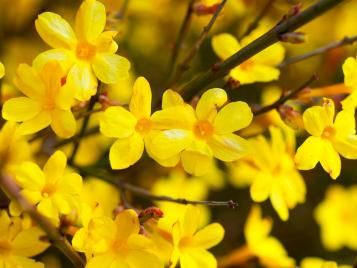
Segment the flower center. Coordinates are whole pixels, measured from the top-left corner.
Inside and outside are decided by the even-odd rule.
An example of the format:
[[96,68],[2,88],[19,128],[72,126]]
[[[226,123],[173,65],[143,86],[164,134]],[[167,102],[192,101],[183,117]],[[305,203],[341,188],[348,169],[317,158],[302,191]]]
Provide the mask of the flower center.
[[81,42],[77,44],[76,53],[77,58],[84,60],[90,60],[95,56],[96,52],[96,47],[86,42]]
[[188,236],[187,236],[185,237],[184,237],[180,240],[179,245],[180,248],[183,248],[190,247],[190,245],[192,242],[192,237]]
[[336,133],[336,131],[332,126],[328,126],[323,130],[322,137],[326,139],[330,139],[333,138]]
[[143,135],[144,134],[148,133],[151,129],[151,123],[150,119],[145,118],[141,118],[141,119],[137,121],[135,128],[136,131]]
[[209,121],[205,120],[199,120],[195,125],[193,130],[196,137],[202,139],[206,140],[210,138],[213,134],[214,133],[214,129],[212,125]]
[[11,244],[7,241],[0,241],[0,256],[6,256],[10,255],[11,251]]
[[56,106],[55,103],[54,99],[50,98],[48,98],[44,101],[43,105],[43,109],[46,110],[53,110],[55,107]]
[[51,184],[47,184],[47,186],[46,184],[42,191],[42,197],[46,198],[51,196],[52,195],[56,192],[56,188],[55,185]]

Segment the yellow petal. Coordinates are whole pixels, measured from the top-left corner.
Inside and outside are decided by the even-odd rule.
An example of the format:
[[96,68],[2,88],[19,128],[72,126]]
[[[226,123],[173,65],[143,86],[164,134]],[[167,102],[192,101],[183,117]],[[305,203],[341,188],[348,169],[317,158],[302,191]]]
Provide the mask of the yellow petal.
[[92,66],[94,72],[98,78],[98,79],[107,84],[114,84],[122,80],[127,79],[129,75],[130,63],[127,59],[123,57],[116,54],[98,54],[95,59]]
[[[162,261],[159,257],[152,253],[146,251],[140,250],[133,250],[131,251],[130,251],[126,258],[127,258],[128,267],[138,268],[141,267],[160,268],[164,267],[164,265]],[[115,267],[124,267],[122,266],[112,266]]]
[[341,168],[341,161],[340,157],[338,153],[333,147],[333,146],[330,141],[325,140],[323,144],[323,147],[320,162],[324,170],[328,173],[329,173],[332,179],[336,179],[340,174]]
[[44,264],[40,262],[36,262],[36,261],[30,258],[25,257],[17,255],[18,256],[12,256],[11,261],[13,263],[17,266],[14,267],[18,267],[35,268],[45,268]]
[[163,110],[157,111],[151,116],[151,120],[153,123],[155,129],[184,129],[191,130],[195,122],[197,121],[195,117],[195,113],[191,106],[185,105],[180,106],[175,106],[169,107]]
[[225,34],[220,34],[213,37],[212,40],[212,46],[214,51],[221,59],[225,59],[229,57],[235,53],[241,48],[240,45],[237,40],[234,36],[230,34],[224,33]]
[[33,99],[38,99],[36,100],[42,99],[45,95],[45,88],[43,83],[41,79],[34,69],[29,66],[30,65],[24,64],[20,64],[17,69],[16,72],[15,83],[22,93],[23,93],[27,96]]
[[341,137],[345,137],[349,135],[352,135],[356,133],[355,113],[355,109],[347,109],[340,111],[336,116],[336,118],[334,124],[334,129],[335,127],[337,133],[336,134]]
[[46,180],[44,175],[41,169],[35,163],[29,162],[23,162],[15,171],[16,176],[15,179],[16,181],[19,186],[24,189],[35,190],[42,190],[45,184]]
[[144,141],[140,134],[135,133],[127,138],[119,139],[111,146],[109,156],[110,164],[113,169],[124,169],[136,163],[141,157],[143,153],[144,149]]
[[66,110],[70,110],[74,103],[74,99],[75,93],[70,87],[65,85],[66,86],[61,87],[57,93],[57,95],[55,99],[56,103],[56,105],[59,109]]
[[250,108],[247,103],[238,101],[234,102],[228,104],[221,109],[218,113],[215,119],[214,124],[215,133],[220,134],[226,134],[234,132],[239,130],[248,126],[252,120],[253,116]]
[[97,48],[97,52],[100,53],[104,53],[113,54],[117,52],[118,46],[116,42],[115,43],[114,38],[117,34],[117,32],[115,31],[108,31],[101,33],[95,43]]
[[345,158],[350,159],[357,159],[357,136],[355,135],[351,135],[344,138],[339,139],[334,141],[333,145],[337,152]]
[[43,168],[43,171],[48,181],[52,182],[53,183],[57,182],[57,180],[63,176],[67,163],[67,159],[65,154],[61,151],[57,150],[55,153],[50,156]]
[[227,100],[227,96],[226,92],[222,89],[218,88],[213,88],[208,90],[201,96],[201,97],[197,104],[196,111],[197,118],[200,120],[213,120],[216,115],[217,111],[217,107],[221,107]]
[[199,248],[195,248],[187,251],[182,252],[180,256],[180,267],[185,268],[199,268],[203,267],[208,268],[216,268],[217,266],[217,261],[213,254],[205,250]]
[[2,62],[0,62],[0,79],[4,77],[5,73],[5,68]]
[[181,238],[183,238],[187,236],[189,237],[193,236],[196,232],[199,226],[200,220],[200,213],[199,209],[195,206],[191,205],[187,205],[185,211],[180,220],[181,228]]
[[33,67],[36,71],[40,72],[48,61],[55,61],[59,63],[63,71],[66,73],[73,64],[74,64],[75,58],[72,53],[65,49],[52,49],[41,53],[34,59],[33,63]]
[[18,255],[27,257],[31,257],[39,254],[49,247],[49,243],[43,242],[41,239],[45,234],[42,230],[36,227],[31,227],[31,228],[21,231],[12,242],[12,249],[15,255]]
[[52,119],[49,113],[45,112],[42,112],[32,119],[24,122],[19,126],[18,130],[20,135],[26,135],[35,133],[45,128],[51,124]]
[[115,221],[117,228],[117,230],[115,234],[115,239],[119,241],[126,241],[129,237],[130,235],[139,233],[140,227],[139,221],[137,213],[133,210],[132,209],[128,209],[123,211],[117,215]]
[[96,268],[101,267],[106,268],[115,267],[130,268],[125,262],[115,263],[115,258],[114,260],[115,255],[113,254],[102,254],[104,255],[99,255],[95,256],[89,260],[87,264],[86,263],[86,268]]
[[66,86],[70,87],[70,88],[75,94],[76,99],[80,101],[85,101],[89,100],[91,96],[95,95],[97,88],[97,80],[89,64],[85,63],[78,63],[71,67],[67,77],[67,82]]
[[56,224],[57,225],[59,221],[59,214],[58,209],[50,198],[45,198],[38,204],[37,208],[40,213],[54,221]]
[[75,134],[76,130],[76,121],[71,111],[67,110],[65,110],[55,109],[52,113],[52,119],[51,126],[56,135],[63,138],[67,138],[71,137]]
[[295,162],[297,166],[298,169],[304,170],[308,170],[313,169],[320,160],[321,156],[323,152],[323,142],[321,138],[311,136],[311,137],[307,138],[304,142],[297,150],[295,157]]
[[303,116],[304,126],[307,131],[312,135],[317,136],[321,136],[323,132],[324,129],[329,126],[332,126],[333,122],[334,110],[334,105],[332,101],[328,100],[327,99],[326,105],[322,106],[323,107],[317,106],[316,106],[309,108],[304,112]]
[[79,174],[75,173],[68,173],[64,175],[63,175],[59,181],[57,183],[58,193],[65,195],[69,194],[70,195],[74,196],[78,196],[82,189],[82,178]]
[[10,121],[19,122],[26,121],[32,119],[38,115],[41,111],[42,109],[41,105],[38,101],[25,97],[16,97],[18,98],[13,98],[6,101],[3,106],[2,113],[3,118]]
[[170,129],[172,130],[156,131],[152,131],[145,140],[145,146],[150,147],[150,151],[155,158],[164,159],[170,158],[178,154],[190,145],[192,141],[192,135],[190,131],[183,130],[177,129]]
[[54,48],[59,48],[70,49],[74,47],[76,43],[76,38],[74,33],[70,25],[60,16],[54,13],[50,12],[45,12],[40,14],[35,22],[35,24],[37,31],[43,40],[49,45]]
[[350,57],[346,59],[343,65],[344,79],[344,81],[345,85],[354,89],[357,88],[357,62],[356,58]]
[[180,95],[176,92],[170,89],[169,89],[165,91],[162,97],[162,109],[165,109],[170,107],[183,105],[185,104],[184,101]]
[[137,78],[134,84],[133,89],[132,96],[129,107],[130,111],[135,115],[135,117],[139,119],[144,118],[149,118],[151,114],[151,107],[152,95],[150,85],[148,81],[143,77],[138,77],[140,78]]
[[86,0],[82,2],[82,3],[77,13],[76,17],[75,26],[75,30],[79,40],[84,41],[92,42],[96,40],[103,31],[106,23],[106,15],[105,6],[101,2],[94,0]]
[[216,135],[210,140],[209,140],[208,144],[212,150],[214,156],[220,160],[228,162],[234,161],[242,157],[248,150],[248,142],[244,139],[237,135],[233,134],[227,134],[223,135]]
[[221,242],[224,236],[224,229],[221,224],[216,223],[212,223],[199,231],[194,235],[193,240],[192,242],[195,247],[203,248],[204,249],[208,249],[216,245]]
[[272,181],[270,177],[265,174],[257,174],[253,181],[253,182],[250,189],[250,193],[253,201],[257,202],[261,202],[266,200],[269,196],[271,192],[272,185]]
[[244,64],[237,67],[231,70],[230,75],[233,78],[241,83],[242,85],[247,84],[258,82],[267,82],[271,81],[276,80],[279,78],[280,73],[279,69],[273,67],[262,65],[257,64],[253,62],[252,64],[247,67],[244,66]]
[[271,66],[275,66],[282,62],[284,58],[285,52],[283,45],[277,43],[271,46],[270,46],[259,53],[252,58],[253,60],[262,65]]
[[287,221],[289,217],[289,211],[285,199],[284,201],[283,193],[278,189],[274,189],[271,194],[270,197],[271,202],[273,207],[283,221]]
[[120,138],[124,138],[128,137],[133,134],[137,120],[131,113],[122,107],[118,106],[114,107],[108,107],[102,115],[100,121],[100,130],[103,135],[107,137]]
[[212,159],[212,152],[205,142],[195,140],[186,150],[181,153],[181,157],[183,168],[184,166],[185,171],[196,176],[200,176],[208,172],[213,164]]

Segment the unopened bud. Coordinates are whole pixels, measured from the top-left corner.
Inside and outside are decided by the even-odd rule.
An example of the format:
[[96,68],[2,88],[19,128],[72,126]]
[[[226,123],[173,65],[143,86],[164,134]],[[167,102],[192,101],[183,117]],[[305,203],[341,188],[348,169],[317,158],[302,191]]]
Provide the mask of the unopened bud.
[[206,5],[201,3],[197,3],[193,6],[193,10],[196,15],[200,16],[214,14],[217,10],[220,4],[219,3],[209,6]]
[[301,32],[289,32],[278,36],[280,41],[289,43],[296,44],[304,43],[306,41],[305,34]]
[[151,219],[157,220],[163,217],[164,215],[163,211],[160,209],[156,207],[150,207],[143,210],[139,213],[139,220],[141,224],[142,224]]
[[294,110],[291,106],[285,105],[281,105],[280,107],[279,105],[278,111],[282,120],[289,126],[296,130],[305,128],[304,127],[303,120],[301,115],[298,111]]

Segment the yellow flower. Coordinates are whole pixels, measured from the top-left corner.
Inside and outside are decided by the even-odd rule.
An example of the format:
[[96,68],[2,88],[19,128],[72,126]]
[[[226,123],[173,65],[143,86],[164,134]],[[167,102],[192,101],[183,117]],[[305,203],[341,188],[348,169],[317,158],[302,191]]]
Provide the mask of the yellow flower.
[[348,96],[341,102],[344,108],[352,108],[354,109],[357,105],[357,59],[353,57],[348,57],[345,61],[343,65],[344,81],[345,86],[346,86],[352,90],[353,90],[351,94]]
[[217,261],[213,254],[206,250],[216,245],[223,239],[224,233],[223,227],[217,223],[210,224],[199,230],[199,212],[195,206],[188,205],[185,212],[181,218],[173,225],[172,230],[173,243],[174,247],[171,258],[171,263],[170,268],[175,267],[179,261],[181,268],[201,268],[199,267],[213,268],[217,267]]
[[18,127],[16,123],[10,122],[6,122],[2,128],[0,132],[0,162],[1,170],[3,171],[12,173],[17,165],[26,160],[30,160],[31,154],[31,150],[30,146],[23,136],[19,135],[18,131]]
[[30,258],[41,253],[48,248],[49,244],[40,240],[45,234],[37,227],[24,228],[21,218],[13,217],[11,219],[5,210],[0,210],[0,266],[12,268],[15,267],[38,268],[44,268],[44,265]]
[[133,88],[133,93],[129,107],[129,111],[120,106],[109,107],[104,113],[100,121],[100,130],[103,135],[107,137],[118,138],[111,147],[109,155],[110,164],[113,169],[124,169],[136,163],[142,155],[144,150],[144,146],[147,142],[148,135],[152,129],[152,123],[150,119],[151,111],[151,101],[152,97],[150,85],[144,77],[139,77],[135,82]]
[[[233,133],[250,125],[253,116],[250,107],[244,102],[238,101],[229,103],[219,110],[217,108],[222,107],[227,100],[227,93],[222,89],[216,87],[205,92],[198,102],[195,110],[189,105],[184,103],[180,95],[170,90],[166,91],[163,97],[163,110],[156,112],[152,115],[152,119],[157,127],[161,129],[172,129],[172,133],[159,132],[156,136],[152,135],[150,142],[150,150],[155,160],[171,159],[163,165],[172,166],[176,165],[181,158],[182,164],[186,172],[199,176],[208,172],[210,167],[213,163],[212,159],[213,157],[226,162],[236,161],[246,153],[248,144],[246,140]],[[177,139],[173,142],[173,136]]]
[[239,186],[243,182],[247,181],[251,178],[251,185],[250,192],[252,199],[256,202],[262,202],[269,198],[274,208],[277,212],[282,220],[287,220],[289,216],[289,209],[294,208],[297,204],[305,202],[306,187],[303,179],[295,167],[293,155],[294,147],[290,145],[287,137],[283,137],[283,131],[275,127],[270,127],[270,132],[271,138],[270,142],[262,135],[249,140],[251,144],[249,153],[234,165],[230,165],[234,176],[231,177],[232,181]]
[[[248,84],[258,82],[266,82],[278,79],[280,74],[279,69],[275,67],[284,59],[284,47],[280,44],[275,44],[252,57],[230,71],[229,76],[243,84]],[[246,37],[239,42],[233,35],[226,33],[217,35],[212,38],[212,46],[215,53],[223,60],[228,58],[259,36],[258,34],[253,32],[250,36]],[[262,33],[260,29],[258,31]]]
[[248,216],[244,229],[245,239],[246,237],[247,244],[252,253],[259,258],[260,262],[265,266],[270,267],[294,267],[294,260],[287,256],[287,252],[277,238],[268,235],[271,231],[273,223],[271,219],[267,218],[262,218],[261,210],[259,206],[253,206],[249,215]]
[[5,68],[2,62],[0,62],[0,79],[4,77],[5,73]]
[[357,208],[357,186],[353,186],[347,189],[339,185],[333,185],[328,190],[325,198],[317,207],[315,211],[315,218],[321,229],[321,237],[323,245],[329,250],[338,250],[345,246],[356,251],[357,247],[357,216],[356,212]]
[[[32,162],[23,162],[15,171],[15,181],[21,189],[21,194],[29,200],[32,204],[36,205],[38,211],[47,217],[51,219],[54,223],[59,224],[59,215],[67,215],[78,209],[80,202],[80,195],[82,188],[82,180],[81,176],[75,173],[65,173],[66,163],[67,159],[63,152],[57,151],[48,159],[42,171],[38,165]],[[16,203],[9,204],[13,214],[17,214],[20,212],[16,210]]]
[[137,214],[134,210],[125,210],[117,215],[115,220],[105,217],[93,218],[90,222],[87,227],[80,229],[75,235],[72,241],[74,248],[81,252],[85,252],[88,259],[86,268],[96,268],[101,267],[105,268],[116,267],[129,267],[133,268],[150,267],[151,268],[164,267],[158,256],[153,253],[154,244],[147,237],[139,234],[140,230],[140,226]]
[[53,61],[46,63],[40,71],[25,64],[19,65],[15,82],[19,88],[26,97],[18,97],[10,99],[4,103],[2,114],[4,119],[15,122],[23,122],[19,127],[19,131],[22,135],[36,133],[50,125],[54,132],[60,137],[67,138],[75,134],[76,126],[76,121],[71,111],[71,107],[73,100],[73,94],[70,88],[62,85],[62,80],[65,75],[57,62]]
[[331,178],[335,179],[339,176],[341,169],[341,160],[339,154],[348,159],[357,159],[357,137],[355,134],[355,124],[354,109],[341,110],[335,117],[335,107],[333,101],[325,98],[322,106],[315,106],[307,109],[303,115],[304,127],[311,136],[305,140],[303,144],[298,149],[296,153],[295,159],[298,169],[305,170],[313,169],[319,161],[320,162],[324,170],[330,174]]
[[313,257],[305,257],[301,262],[301,263],[300,267],[303,268],[352,268],[352,266],[350,265],[338,265],[336,262],[332,261],[327,261],[319,258]]
[[62,65],[68,73],[67,81],[72,90],[76,93],[76,98],[81,101],[86,100],[96,93],[97,87],[97,78],[101,81],[108,84],[116,83],[120,79],[127,77],[130,64],[127,59],[116,54],[118,46],[113,39],[116,34],[114,31],[107,31],[103,32],[106,22],[106,15],[105,6],[97,0],[85,0],[80,7],[76,16],[75,32],[71,27],[62,17],[54,13],[49,12],[41,13],[35,23],[37,31],[43,40],[54,49],[46,51],[38,56],[35,60],[34,64],[43,65],[46,61],[54,59],[60,61]]

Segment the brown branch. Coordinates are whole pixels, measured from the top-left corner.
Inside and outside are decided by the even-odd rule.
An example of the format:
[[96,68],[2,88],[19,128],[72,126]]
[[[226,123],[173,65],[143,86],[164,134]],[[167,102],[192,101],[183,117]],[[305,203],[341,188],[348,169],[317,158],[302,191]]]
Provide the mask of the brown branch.
[[46,217],[37,212],[36,208],[32,205],[21,195],[19,187],[16,184],[8,175],[2,175],[0,179],[0,184],[3,189],[10,197],[18,202],[22,208],[24,212],[28,214],[34,222],[36,222],[41,229],[46,233],[50,241],[73,263],[75,267],[79,268],[83,268],[85,265],[85,263],[81,256],[74,250],[66,238],[59,233],[59,232]]
[[272,5],[273,4],[275,0],[268,0],[266,4],[256,18],[249,25],[245,32],[240,36],[240,39],[248,35],[254,30],[258,27],[259,23],[261,20],[269,10]]
[[196,77],[184,86],[181,90],[186,101],[190,101],[199,91],[203,89],[215,80],[225,77],[229,72],[232,69],[250,58],[268,47],[278,42],[281,35],[290,32],[292,32],[302,26],[346,0],[319,0],[319,1],[305,10],[298,14],[280,21],[276,26],[234,54],[223,62],[217,63],[204,73]]
[[278,65],[278,68],[283,68],[287,66],[287,65],[294,64],[296,63],[304,60],[324,53],[334,49],[340,47],[348,45],[351,45],[357,42],[357,35],[349,37],[347,37],[347,36],[342,39],[338,41],[335,41],[304,54],[295,56],[287,59]]
[[202,44],[207,37],[208,34],[212,28],[224,6],[226,4],[227,0],[222,0],[221,2],[212,16],[208,24],[204,27],[202,32],[191,49],[187,54],[181,63],[179,64],[174,76],[169,84],[174,84],[180,79],[184,72],[185,72],[189,69],[191,60],[192,60],[200,48]]
[[312,77],[307,80],[307,81],[297,88],[287,93],[282,95],[278,100],[271,104],[263,107],[257,110],[253,111],[254,116],[256,116],[270,111],[278,108],[282,105],[287,101],[294,98],[297,94],[306,88],[312,83],[317,80],[317,76],[315,75],[312,76]]

